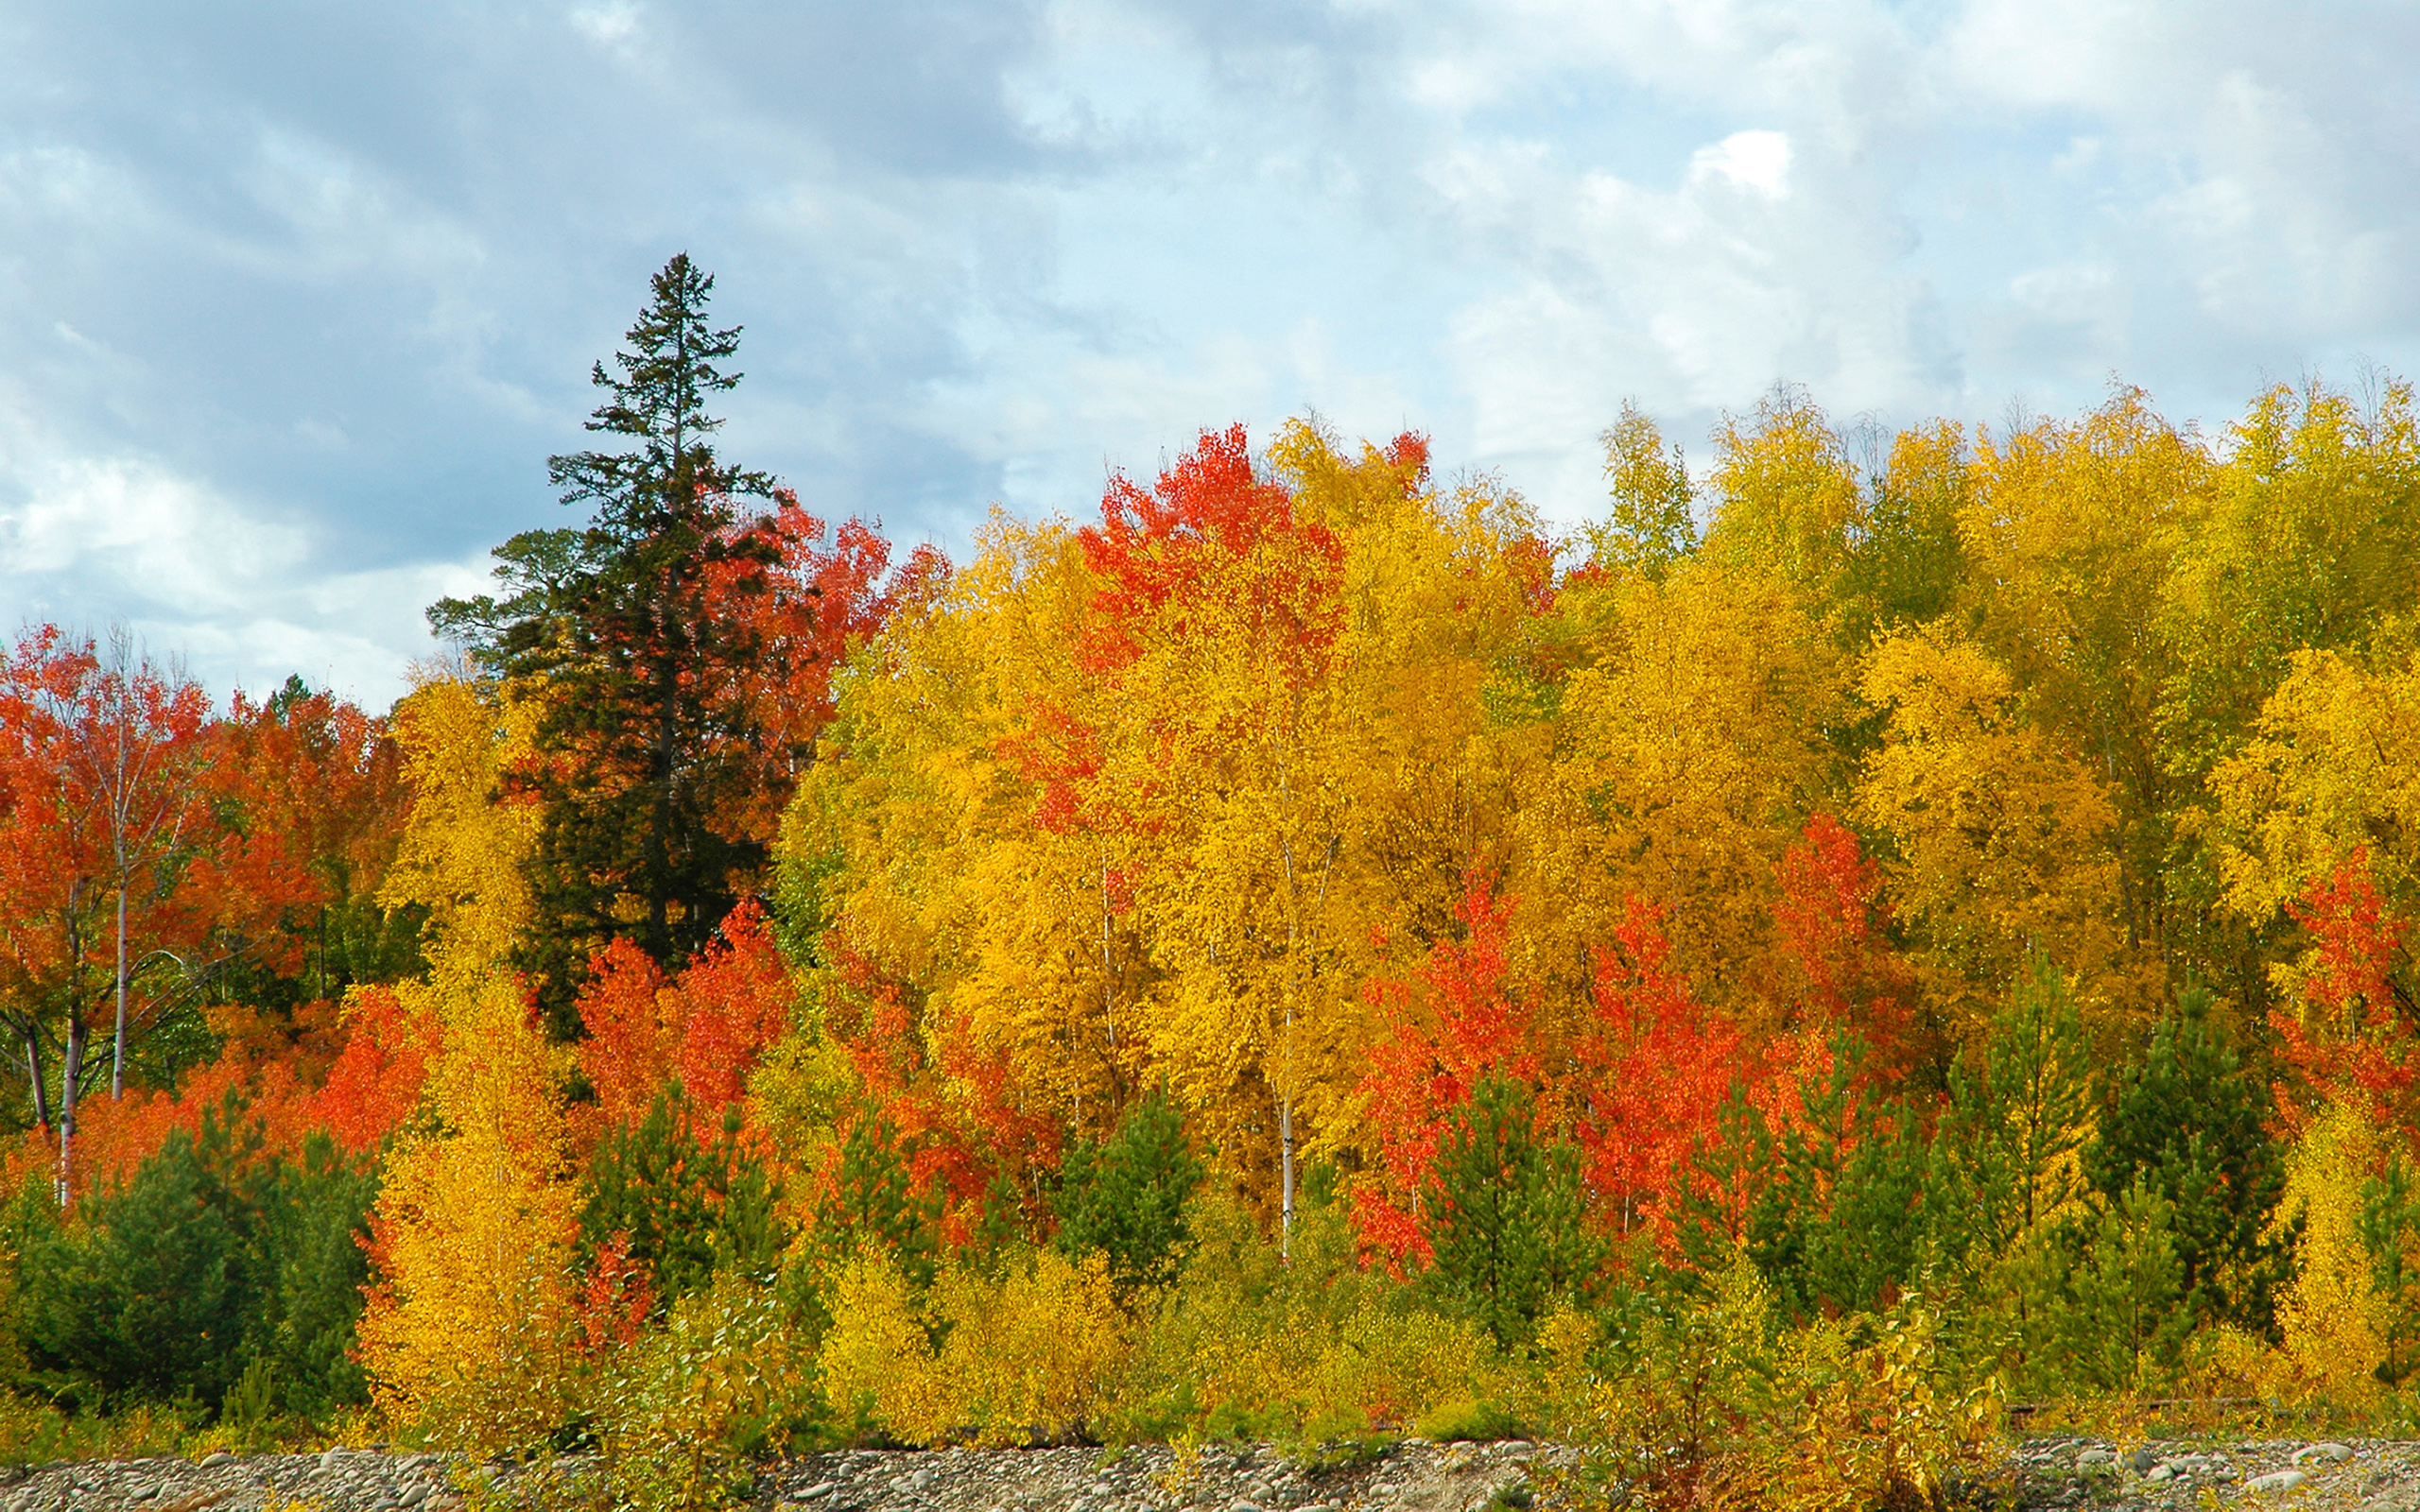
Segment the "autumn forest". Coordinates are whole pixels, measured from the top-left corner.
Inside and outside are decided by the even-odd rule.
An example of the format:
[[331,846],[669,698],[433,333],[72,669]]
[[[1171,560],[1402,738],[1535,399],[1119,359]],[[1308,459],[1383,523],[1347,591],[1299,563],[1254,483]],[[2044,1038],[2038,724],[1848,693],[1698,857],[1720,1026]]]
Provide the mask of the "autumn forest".
[[142,1448],[382,1441],[600,1456],[632,1505],[701,1505],[736,1493],[761,1457],[816,1444],[1274,1439],[1323,1453],[1385,1434],[1557,1435],[1597,1447],[1602,1476],[1658,1505],[1889,1503],[1986,1462],[2012,1418],[2163,1401],[2404,1423],[2420,1387],[2420,418],[2401,379],[2273,387],[2215,432],[2176,424],[2123,386],[2088,414],[1877,431],[1783,386],[1689,450],[1629,407],[1604,431],[1606,500],[1582,531],[1551,531],[1506,478],[1457,471],[1421,438],[1204,429],[1166,467],[1043,520],[994,513],[963,561],[826,520],[714,445],[740,337],[709,319],[711,280],[683,255],[659,273],[623,351],[596,368],[596,448],[548,462],[566,523],[499,545],[493,593],[430,609],[444,652],[385,713],[293,681],[219,702],[127,635],[26,627],[0,665],[1,1452],[20,1459]]

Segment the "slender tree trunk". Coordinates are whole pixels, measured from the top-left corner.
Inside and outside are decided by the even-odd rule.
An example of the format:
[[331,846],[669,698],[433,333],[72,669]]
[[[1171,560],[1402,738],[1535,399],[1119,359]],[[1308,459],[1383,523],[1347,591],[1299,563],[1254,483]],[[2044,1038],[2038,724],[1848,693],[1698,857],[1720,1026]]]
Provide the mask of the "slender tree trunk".
[[114,759],[109,794],[112,856],[116,892],[116,923],[114,980],[115,1020],[112,1040],[112,1101],[122,1099],[128,998],[128,922],[129,847],[132,818],[132,793],[129,767],[135,676],[132,650],[123,625],[112,631],[112,659],[115,663]]
[[116,903],[115,977],[115,1022],[112,1044],[112,1101],[122,1100],[124,1081],[124,1064],[127,1031],[129,985],[128,957],[128,913],[125,863],[121,852]]
[[1281,1261],[1290,1262],[1290,1230],[1295,1202],[1294,1143],[1290,1096],[1280,1094],[1278,1108],[1281,1152]]
[[29,1021],[23,1028],[22,1034],[28,1073],[35,1121],[40,1127],[47,1128],[51,1123],[51,1109],[45,1074],[43,1067],[39,1031]]
[[83,1071],[88,1033],[80,1012],[73,1012],[68,1018],[66,1040],[62,1057],[62,1079],[60,1107],[57,1196],[62,1210],[69,1206],[72,1199],[73,1142],[75,1137],[79,1091],[78,1086]]

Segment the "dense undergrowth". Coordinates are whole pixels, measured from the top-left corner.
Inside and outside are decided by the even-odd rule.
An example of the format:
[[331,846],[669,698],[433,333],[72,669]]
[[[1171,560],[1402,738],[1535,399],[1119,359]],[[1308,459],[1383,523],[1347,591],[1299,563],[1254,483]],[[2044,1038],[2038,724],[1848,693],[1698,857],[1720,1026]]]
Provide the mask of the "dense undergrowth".
[[[1391,1437],[1552,1436],[1592,1451],[1553,1490],[1672,1505],[1921,1505],[1996,1474],[2010,1433],[2080,1426],[2125,1436],[2263,1426],[2399,1432],[2411,1426],[2395,1352],[2412,1322],[2386,1245],[2400,1195],[2375,1177],[2345,1189],[2362,1132],[2326,1115],[2283,1166],[2214,1190],[2210,1173],[2270,1161],[2258,1091],[2191,1000],[2166,1021],[2142,1060],[2094,1076],[2051,974],[2012,995],[1982,1063],[1930,1130],[1785,1152],[1744,1107],[1705,1162],[1718,1174],[1749,1157],[1783,1164],[1724,1244],[1710,1220],[1686,1243],[1592,1231],[1570,1161],[1540,1140],[1510,1083],[1488,1083],[1448,1127],[1427,1222],[1434,1261],[1403,1274],[1373,1264],[1326,1169],[1314,1173],[1284,1246],[1199,1157],[1165,1095],[1143,1099],[1051,1192],[1058,1238],[945,1233],[938,1205],[919,1199],[896,1133],[852,1142],[818,1218],[806,1224],[735,1126],[702,1130],[677,1091],[601,1144],[579,1189],[584,1289],[528,1298],[477,1370],[424,1394],[409,1418],[373,1410],[353,1347],[373,1173],[317,1140],[299,1165],[267,1155],[240,1100],[227,1100],[60,1226],[41,1179],[24,1185],[12,1216],[11,1395],[0,1400],[0,1452],[16,1459],[395,1441],[489,1453],[602,1452],[615,1495],[636,1505],[708,1505],[743,1490],[764,1458],[834,1445],[1271,1440],[1306,1458],[1352,1457]],[[2010,1096],[2074,1100],[2090,1132],[2026,1150]],[[2349,1218],[2353,1274],[2290,1261]]]

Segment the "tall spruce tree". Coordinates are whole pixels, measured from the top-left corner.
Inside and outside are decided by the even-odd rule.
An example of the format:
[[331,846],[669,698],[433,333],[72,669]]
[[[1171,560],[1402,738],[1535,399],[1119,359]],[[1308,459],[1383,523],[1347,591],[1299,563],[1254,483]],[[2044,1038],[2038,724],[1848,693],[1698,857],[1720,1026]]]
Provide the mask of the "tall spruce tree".
[[741,375],[718,368],[736,352],[740,328],[712,329],[705,313],[714,280],[680,252],[652,279],[651,295],[612,372],[596,363],[592,382],[608,392],[585,428],[631,442],[623,449],[551,456],[547,469],[566,506],[594,508],[586,526],[522,532],[495,552],[501,595],[442,600],[429,611],[438,633],[461,643],[517,696],[542,700],[537,741],[547,762],[521,779],[543,804],[544,821],[531,864],[537,922],[522,955],[559,1034],[574,1032],[573,999],[590,953],[615,936],[628,936],[669,969],[703,943],[764,861],[762,843],[717,827],[751,777],[747,756],[759,732],[742,691],[760,639],[731,606],[763,582],[776,548],[744,524],[737,501],[775,496],[771,476],[722,463],[710,442],[722,421],[705,411],[709,396],[734,388]]

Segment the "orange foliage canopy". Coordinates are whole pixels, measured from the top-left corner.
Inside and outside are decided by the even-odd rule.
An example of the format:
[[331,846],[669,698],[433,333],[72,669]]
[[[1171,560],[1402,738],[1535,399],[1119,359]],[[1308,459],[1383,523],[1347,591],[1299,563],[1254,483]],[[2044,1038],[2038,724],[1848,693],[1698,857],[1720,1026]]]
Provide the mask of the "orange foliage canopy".
[[1714,1140],[1720,1108],[1733,1084],[1754,1072],[1738,1028],[1693,999],[1687,980],[1672,967],[1662,908],[1634,896],[1611,948],[1599,949],[1592,989],[1593,1013],[1575,1047],[1573,1114],[1584,1177],[1602,1220],[1626,1235],[1642,1227],[1668,1240],[1693,1157]]
[[667,1082],[677,1080],[695,1105],[717,1115],[744,1095],[746,1077],[767,1047],[789,1029],[798,997],[768,927],[762,904],[747,900],[725,919],[716,939],[676,977],[668,978],[643,951],[619,938],[594,958],[579,1008],[589,1036],[577,1048],[579,1068],[596,1093],[592,1134],[640,1119]]
[[1430,1258],[1419,1217],[1447,1119],[1489,1074],[1526,1082],[1536,1092],[1541,1133],[1561,1125],[1579,1146],[1591,1210],[1600,1224],[1625,1234],[1644,1228],[1668,1241],[1696,1157],[1715,1136],[1720,1108],[1735,1083],[1753,1069],[1738,1028],[1696,1002],[1671,960],[1660,909],[1634,897],[1612,947],[1598,952],[1589,1013],[1552,1062],[1542,1057],[1537,1001],[1509,989],[1506,950],[1513,900],[1496,898],[1484,881],[1473,880],[1456,909],[1465,940],[1440,939],[1431,949],[1418,999],[1400,983],[1374,983],[1372,996],[1389,1009],[1389,1035],[1371,1051],[1372,1069],[1359,1087],[1379,1154],[1379,1172],[1355,1193],[1354,1220],[1365,1248],[1395,1264]]
[[[173,1130],[197,1135],[205,1112],[235,1110],[259,1135],[254,1157],[298,1158],[309,1135],[324,1128],[346,1154],[358,1156],[377,1150],[401,1128],[416,1108],[440,1036],[436,1023],[410,1012],[391,988],[358,988],[349,1000],[336,1052],[321,1069],[310,1055],[274,1040],[233,1043],[216,1061],[189,1070],[174,1091],[136,1091],[120,1099],[87,1102],[79,1113],[78,1149],[70,1197],[125,1180],[161,1149]],[[23,1149],[10,1157],[9,1170],[30,1169],[47,1157],[52,1144],[39,1128],[22,1136]]]
[[1781,889],[1772,911],[1784,968],[1776,990],[1789,1009],[1784,1024],[1824,1040],[1841,1027],[1853,1028],[1872,1050],[1876,1069],[1903,1074],[1927,1047],[1914,1042],[1914,976],[1885,936],[1891,916],[1879,869],[1864,857],[1858,837],[1828,812],[1815,813],[1775,868]]

